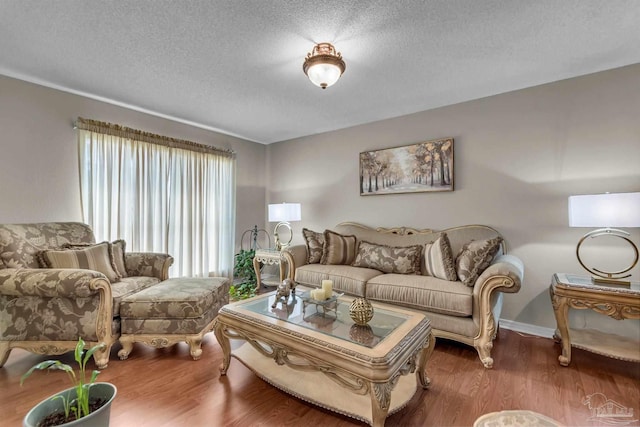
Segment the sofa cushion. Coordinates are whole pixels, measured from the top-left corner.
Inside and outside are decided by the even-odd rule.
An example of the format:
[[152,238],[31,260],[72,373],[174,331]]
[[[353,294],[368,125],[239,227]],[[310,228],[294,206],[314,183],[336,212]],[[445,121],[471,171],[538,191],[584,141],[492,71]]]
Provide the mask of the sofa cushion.
[[426,244],[424,252],[425,266],[425,275],[436,277],[444,280],[457,281],[456,264],[453,255],[448,237],[446,233],[442,233],[433,243]]
[[480,274],[488,267],[500,248],[502,240],[501,236],[490,239],[476,241],[472,241],[464,245],[456,260],[457,273],[459,280],[468,286],[473,287]]
[[460,282],[453,282],[428,276],[391,274],[383,274],[370,279],[366,286],[366,297],[372,300],[390,303],[439,313],[461,317],[471,316],[473,305],[473,289]]
[[315,232],[309,229],[303,228],[302,231],[307,247],[308,258],[307,261],[308,264],[320,263],[323,254],[324,240],[324,233],[320,232]]
[[420,272],[421,254],[422,250],[421,246],[397,247],[382,245],[361,241],[358,245],[358,249],[356,257],[352,265],[356,267],[372,268],[387,273],[414,274]]
[[230,282],[229,278],[211,277],[202,278],[194,277],[176,278],[167,280],[129,295],[121,300],[120,315],[121,319],[130,318],[140,319],[155,318],[168,319],[172,318],[176,319],[199,318],[214,309],[216,310],[229,301],[228,292]]
[[46,250],[39,253],[44,265],[49,268],[74,268],[94,270],[104,274],[112,283],[121,279],[116,271],[110,254],[111,245],[108,241],[85,247],[71,249],[57,250]]
[[150,287],[160,282],[160,279],[155,277],[139,276],[123,278],[119,281],[112,284],[113,310],[113,316],[115,317],[119,316],[120,306],[122,299],[135,293]]
[[297,268],[295,272],[295,280],[297,283],[313,287],[320,287],[322,280],[333,280],[333,289],[337,292],[342,292],[361,297],[365,296],[365,286],[368,280],[382,274],[379,270],[342,265],[307,264]]
[[321,264],[332,265],[351,265],[355,259],[356,245],[357,241],[355,235],[343,235],[329,230],[325,230],[324,235],[324,241],[323,254]]

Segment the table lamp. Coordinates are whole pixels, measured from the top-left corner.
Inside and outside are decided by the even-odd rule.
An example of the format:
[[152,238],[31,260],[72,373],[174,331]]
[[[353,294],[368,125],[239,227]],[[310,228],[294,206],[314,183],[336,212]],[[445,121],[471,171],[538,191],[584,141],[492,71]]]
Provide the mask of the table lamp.
[[[631,193],[612,193],[588,195],[580,195],[570,196],[568,201],[569,227],[600,227],[597,229],[589,232],[582,237],[576,248],[576,254],[580,265],[593,275],[593,282],[621,284],[629,284],[629,282],[621,279],[625,279],[631,276],[628,272],[637,264],[639,257],[638,247],[631,241],[629,233],[614,227],[634,228],[640,226],[640,191]],[[596,268],[590,268],[585,265],[580,256],[580,247],[587,238],[594,238],[603,235],[609,235],[618,237],[626,241],[634,251],[634,260],[628,268],[619,271],[611,272],[600,270]]]
[[[282,203],[280,204],[268,204],[268,218],[269,222],[278,222],[274,229],[275,249],[279,250],[288,247],[293,237],[292,230],[289,221],[301,221],[301,204],[297,203]],[[281,227],[288,228],[290,233],[289,240],[285,243],[281,242],[278,231]]]

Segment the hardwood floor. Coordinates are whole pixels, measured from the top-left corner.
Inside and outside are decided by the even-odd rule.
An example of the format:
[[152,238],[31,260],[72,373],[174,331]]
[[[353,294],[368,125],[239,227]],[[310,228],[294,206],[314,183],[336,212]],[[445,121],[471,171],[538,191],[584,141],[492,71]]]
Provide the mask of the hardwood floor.
[[[602,419],[590,420],[591,411],[583,402],[584,397],[600,392],[607,398],[633,410],[635,421],[624,425],[640,426],[640,364],[619,361],[574,349],[570,367],[561,367],[557,360],[560,349],[552,340],[501,330],[494,346],[495,369],[484,370],[473,348],[439,339],[427,368],[432,382],[430,390],[418,391],[407,407],[387,419],[386,426],[470,426],[481,414],[510,409],[525,409],[541,413],[569,426],[606,426]],[[203,357],[197,362],[190,358],[187,345],[182,343],[168,349],[155,349],[136,343],[128,360],[120,361],[117,357],[118,346],[113,347],[110,365],[99,374],[99,380],[111,382],[118,387],[118,394],[112,407],[111,427],[180,426],[361,426],[365,424],[326,411],[291,397],[262,381],[236,359],[232,359],[227,377],[220,377],[218,369],[223,356],[213,334],[208,334],[203,343]],[[19,384],[20,376],[36,362],[50,358],[15,349],[0,372],[0,426],[19,426],[24,415],[35,403],[68,386],[66,375],[61,372],[34,373],[21,388]],[[60,357],[70,364],[74,358],[70,353]]]

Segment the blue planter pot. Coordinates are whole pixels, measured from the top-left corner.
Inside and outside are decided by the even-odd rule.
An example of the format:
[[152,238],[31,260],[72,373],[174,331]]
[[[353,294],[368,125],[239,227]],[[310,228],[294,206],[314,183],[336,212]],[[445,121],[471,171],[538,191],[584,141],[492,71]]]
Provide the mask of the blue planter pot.
[[[83,418],[67,423],[61,425],[65,427],[109,427],[110,409],[112,402],[116,395],[117,391],[116,387],[112,384],[108,383],[95,383],[90,389],[90,398],[100,398],[107,401],[103,406]],[[75,389],[67,389],[42,401],[32,408],[26,415],[23,420],[23,427],[36,427],[40,421],[50,414],[57,412],[64,412],[64,408],[61,399],[53,399],[53,397],[60,395],[66,395],[70,392],[70,399],[75,399]]]

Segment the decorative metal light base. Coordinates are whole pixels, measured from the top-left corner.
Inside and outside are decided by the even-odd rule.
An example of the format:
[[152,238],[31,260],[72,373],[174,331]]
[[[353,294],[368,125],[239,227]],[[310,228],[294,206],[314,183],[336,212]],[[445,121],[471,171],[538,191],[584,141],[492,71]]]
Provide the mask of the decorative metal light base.
[[366,325],[372,318],[374,314],[374,310],[372,305],[367,299],[363,298],[354,299],[350,305],[349,313],[350,311],[350,316],[357,325]]
[[[630,281],[622,280],[631,276],[631,274],[625,274],[635,267],[639,259],[639,252],[637,247],[629,238],[630,234],[629,233],[619,229],[609,228],[603,228],[601,229],[594,230],[584,235],[576,247],[576,255],[581,266],[586,270],[592,274],[593,281],[597,283],[603,283],[625,285],[630,285]],[[634,252],[634,259],[629,267],[620,271],[612,272],[603,271],[596,268],[590,268],[585,265],[580,256],[580,248],[583,242],[588,238],[594,238],[603,235],[609,235],[618,237],[628,242]]]
[[[275,247],[276,250],[281,250],[289,246],[292,240],[293,236],[292,229],[289,222],[283,221],[277,224],[274,229]],[[282,227],[289,229],[289,239],[285,243],[281,242],[278,230]]]

